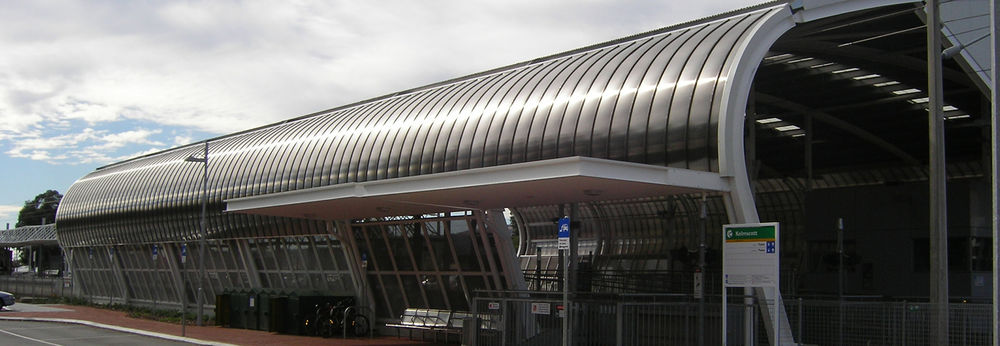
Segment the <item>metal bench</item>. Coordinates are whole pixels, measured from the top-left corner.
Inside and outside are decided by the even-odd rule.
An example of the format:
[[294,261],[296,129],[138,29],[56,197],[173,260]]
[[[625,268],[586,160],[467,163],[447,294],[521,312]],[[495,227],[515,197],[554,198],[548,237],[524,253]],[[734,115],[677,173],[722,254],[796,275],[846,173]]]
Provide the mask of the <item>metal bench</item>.
[[412,338],[412,331],[417,330],[421,331],[421,340],[424,340],[424,332],[431,332],[434,336],[434,342],[437,342],[437,334],[444,334],[446,343],[448,340],[448,334],[461,335],[463,323],[465,317],[471,317],[470,313],[436,309],[424,309],[408,308],[401,314],[399,323],[387,323],[385,326],[389,328],[396,328],[398,337],[400,328],[408,330],[408,338]]

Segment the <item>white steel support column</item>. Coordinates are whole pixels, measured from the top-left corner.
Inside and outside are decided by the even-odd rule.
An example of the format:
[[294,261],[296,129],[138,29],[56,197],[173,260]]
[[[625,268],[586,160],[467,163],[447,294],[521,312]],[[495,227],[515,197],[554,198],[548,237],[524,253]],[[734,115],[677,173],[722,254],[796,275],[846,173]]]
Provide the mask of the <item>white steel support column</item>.
[[492,229],[496,242],[497,251],[501,262],[502,272],[510,290],[527,290],[527,285],[523,273],[520,267],[514,247],[511,235],[511,230],[506,221],[503,210],[497,209],[493,209],[483,211],[488,229]]
[[72,296],[79,297],[83,295],[83,291],[78,285],[81,280],[75,272],[75,262],[72,261],[75,257],[77,250],[82,248],[66,248],[65,254],[66,256],[65,260],[66,262],[66,270],[70,278],[71,292]]
[[360,295],[359,301],[372,308],[372,318],[375,319],[374,302],[374,296],[368,281],[367,274],[367,265],[363,265],[360,250],[354,237],[351,226],[350,221],[346,220],[340,220],[332,222],[326,221],[327,231],[340,241],[350,270],[355,291],[355,295]]
[[494,259],[497,258],[493,255],[493,251],[497,251],[489,243],[489,233],[495,233],[492,228],[487,227],[487,222],[484,213],[478,210],[474,212],[476,223],[477,232],[480,238],[479,240],[483,250],[481,255],[486,257],[486,262],[491,275],[490,276],[493,280],[495,290],[503,290],[502,281],[500,277],[501,269]]
[[115,277],[119,284],[119,291],[124,304],[128,304],[130,300],[128,293],[127,280],[126,281],[122,265],[118,259],[118,255],[114,246],[109,246],[108,249],[109,259],[109,263],[111,266]]
[[186,300],[184,294],[184,284],[182,274],[178,265],[180,257],[179,254],[175,252],[172,244],[165,244],[162,249],[162,256],[164,256],[166,260],[168,270],[173,283],[172,287],[175,292],[176,296],[181,301],[177,304],[183,305]]
[[[760,223],[756,207],[746,164],[745,141],[745,127],[747,103],[756,69],[772,44],[785,32],[795,25],[790,13],[786,15],[777,15],[749,30],[756,32],[751,40],[744,41],[743,45],[737,48],[744,51],[741,58],[731,67],[727,80],[728,87],[724,89],[721,119],[719,123],[719,173],[730,182],[730,190],[723,195],[730,223]],[[771,340],[775,331],[780,329],[780,345],[795,345],[779,289],[746,288],[744,293],[754,296],[761,304],[760,312]],[[772,325],[773,315],[778,314],[778,326]],[[746,330],[745,339],[751,338],[752,330]],[[727,342],[725,338],[727,331],[723,329],[723,345]],[[770,311],[775,305],[778,311]],[[768,303],[776,300],[778,304]],[[754,316],[747,316],[748,321]]]
[[259,271],[254,260],[251,257],[250,245],[247,239],[240,239],[236,241],[238,248],[239,259],[243,262],[246,274],[248,277],[249,285],[253,288],[262,288],[263,286],[260,277]]

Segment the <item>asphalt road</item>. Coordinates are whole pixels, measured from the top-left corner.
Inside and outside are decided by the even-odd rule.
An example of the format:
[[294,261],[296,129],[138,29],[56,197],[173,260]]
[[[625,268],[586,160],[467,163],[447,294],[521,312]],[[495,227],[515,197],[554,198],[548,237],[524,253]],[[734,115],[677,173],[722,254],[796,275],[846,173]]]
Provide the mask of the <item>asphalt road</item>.
[[189,345],[184,343],[88,326],[75,324],[47,322],[21,321],[6,321],[0,320],[0,346],[14,345],[21,346],[44,345]]

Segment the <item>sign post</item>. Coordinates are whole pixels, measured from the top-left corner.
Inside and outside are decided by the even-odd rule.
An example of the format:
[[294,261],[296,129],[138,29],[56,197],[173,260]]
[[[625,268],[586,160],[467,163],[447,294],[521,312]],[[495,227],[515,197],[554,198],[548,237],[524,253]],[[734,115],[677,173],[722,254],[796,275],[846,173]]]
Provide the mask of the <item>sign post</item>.
[[182,289],[181,295],[182,301],[182,314],[181,318],[182,330],[182,336],[186,336],[186,309],[187,299],[186,301],[187,280],[184,272],[187,255],[187,249],[186,244],[181,244],[181,263]]
[[[158,246],[154,243],[152,246],[152,258],[154,269],[153,273],[154,277],[159,278],[158,263],[157,258],[158,260]],[[157,302],[158,288],[152,292],[153,307],[157,306]]]
[[[723,287],[722,322],[723,326],[722,335],[723,345],[726,344],[727,319],[726,292],[728,287],[770,287],[777,291],[779,287],[779,268],[780,264],[779,241],[779,228],[778,223],[758,223],[754,224],[732,224],[723,226]],[[779,306],[779,300],[775,298],[773,310],[771,314],[774,339],[772,345],[776,345],[779,338],[778,318]]]
[[563,256],[564,260],[563,270],[564,268],[563,279],[563,300],[564,314],[562,324],[563,329],[562,332],[563,336],[562,340],[562,344],[566,346],[570,344],[569,322],[569,291],[570,289],[569,272],[570,229],[570,220],[569,216],[564,216],[558,220],[558,250],[568,252]]

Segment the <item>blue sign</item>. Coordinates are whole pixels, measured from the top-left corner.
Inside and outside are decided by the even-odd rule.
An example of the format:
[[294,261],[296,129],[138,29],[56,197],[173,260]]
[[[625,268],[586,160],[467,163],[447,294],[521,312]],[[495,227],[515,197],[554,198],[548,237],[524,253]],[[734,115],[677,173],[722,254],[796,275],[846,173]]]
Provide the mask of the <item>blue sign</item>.
[[558,238],[570,238],[570,221],[569,217],[563,217],[559,219],[558,226]]
[[770,242],[766,242],[766,253],[775,253],[775,242],[773,241],[768,241]]
[[186,263],[187,251],[186,244],[182,244],[181,251],[181,264]]
[[568,216],[563,216],[565,217],[560,218],[558,224],[558,250],[570,250],[570,220]]

